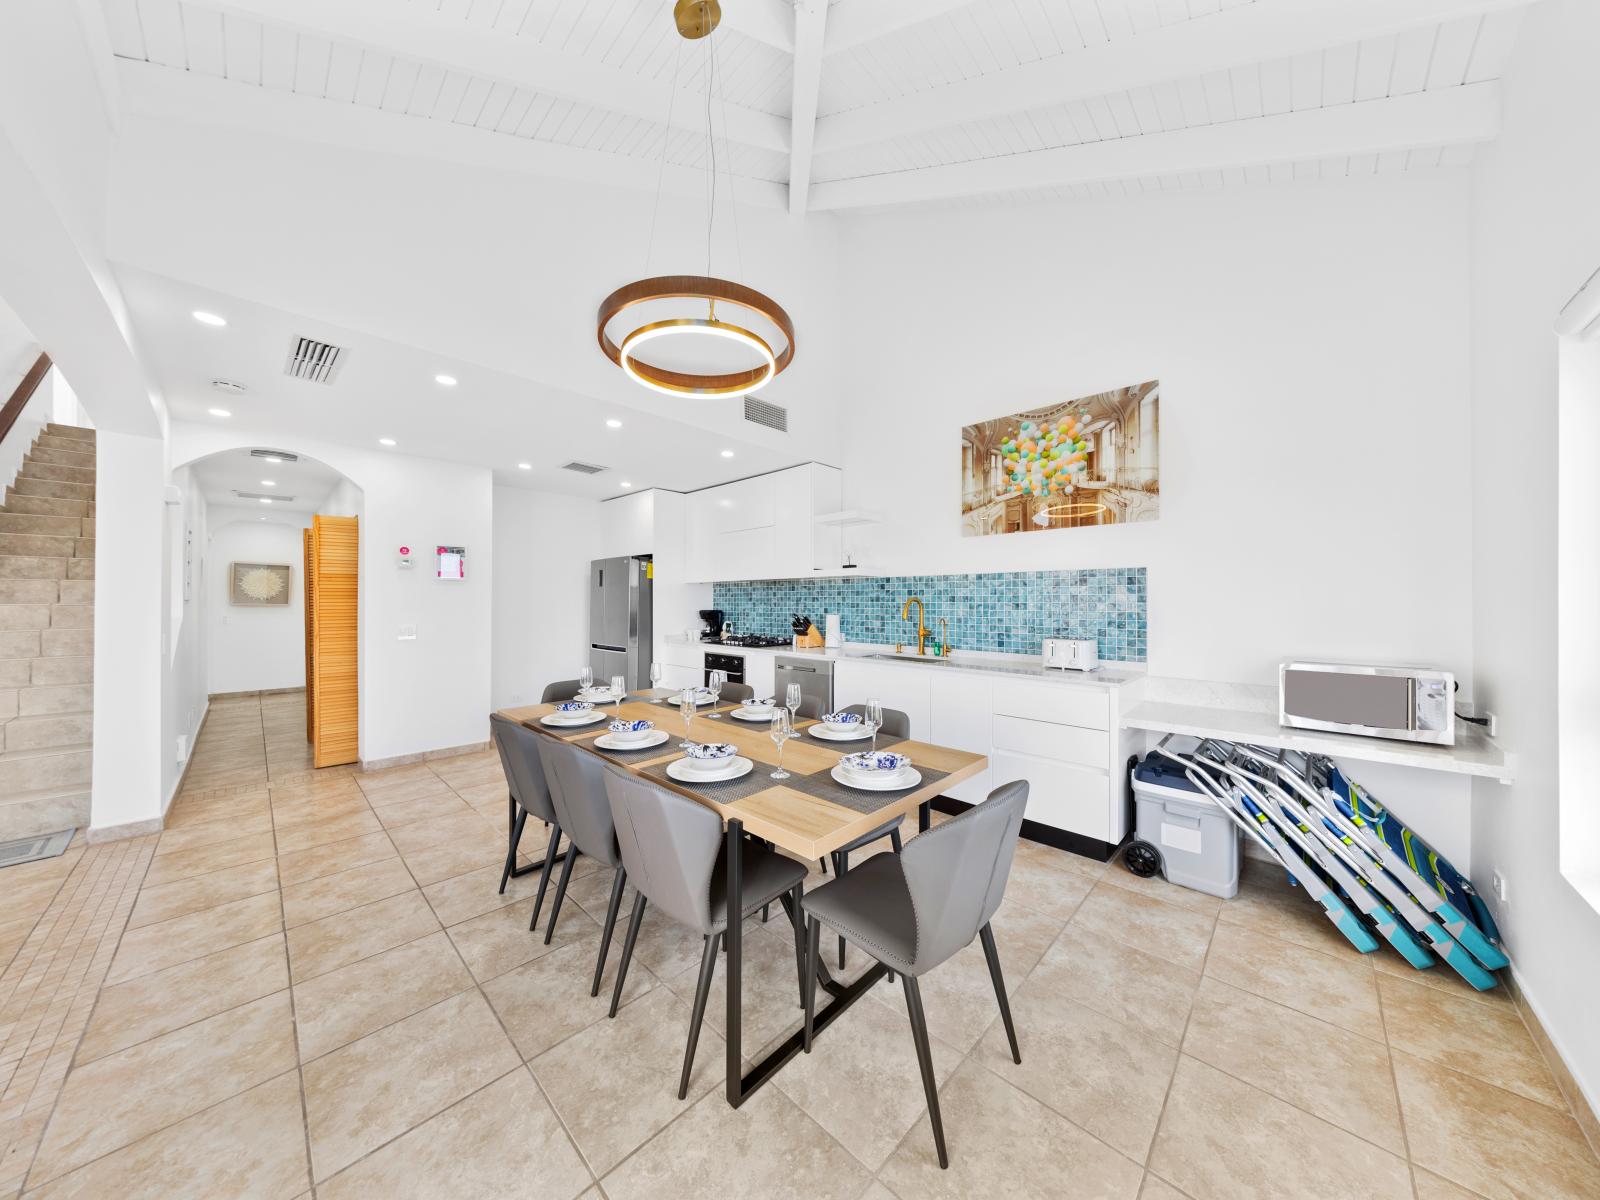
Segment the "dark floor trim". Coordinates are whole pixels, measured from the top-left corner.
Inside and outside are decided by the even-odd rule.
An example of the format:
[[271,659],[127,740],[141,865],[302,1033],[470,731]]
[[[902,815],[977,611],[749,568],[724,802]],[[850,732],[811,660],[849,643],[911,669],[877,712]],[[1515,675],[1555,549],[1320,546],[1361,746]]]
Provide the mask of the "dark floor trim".
[[[1021,827],[1021,835],[1029,840],[1100,862],[1107,862],[1120,847],[1120,843],[1114,844],[1025,819]],[[971,809],[972,804],[939,794],[933,801],[933,808],[953,816]]]

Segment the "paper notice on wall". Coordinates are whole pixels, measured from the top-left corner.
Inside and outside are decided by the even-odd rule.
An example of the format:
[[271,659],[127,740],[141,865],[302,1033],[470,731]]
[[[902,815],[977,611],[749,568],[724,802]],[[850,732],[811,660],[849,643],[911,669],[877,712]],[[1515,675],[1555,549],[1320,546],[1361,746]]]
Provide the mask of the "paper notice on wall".
[[437,579],[457,581],[464,580],[464,560],[465,552],[463,547],[438,546],[436,551],[437,559]]

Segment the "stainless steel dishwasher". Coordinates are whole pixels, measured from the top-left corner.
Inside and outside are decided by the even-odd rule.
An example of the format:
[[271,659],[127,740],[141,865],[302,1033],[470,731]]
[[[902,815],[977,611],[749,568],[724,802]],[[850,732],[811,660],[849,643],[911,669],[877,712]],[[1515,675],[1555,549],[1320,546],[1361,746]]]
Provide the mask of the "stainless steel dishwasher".
[[778,655],[775,659],[774,673],[775,697],[779,705],[786,703],[787,687],[793,683],[800,687],[802,698],[799,715],[816,718],[831,710],[833,659]]

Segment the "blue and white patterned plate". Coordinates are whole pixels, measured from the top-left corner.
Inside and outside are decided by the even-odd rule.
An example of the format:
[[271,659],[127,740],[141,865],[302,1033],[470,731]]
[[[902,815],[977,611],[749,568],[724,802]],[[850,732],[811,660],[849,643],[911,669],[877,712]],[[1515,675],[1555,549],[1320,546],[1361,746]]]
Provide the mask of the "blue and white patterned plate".
[[903,770],[910,765],[911,761],[907,755],[887,751],[879,752],[864,751],[846,756],[840,760],[840,765],[852,773],[875,775],[890,775]]

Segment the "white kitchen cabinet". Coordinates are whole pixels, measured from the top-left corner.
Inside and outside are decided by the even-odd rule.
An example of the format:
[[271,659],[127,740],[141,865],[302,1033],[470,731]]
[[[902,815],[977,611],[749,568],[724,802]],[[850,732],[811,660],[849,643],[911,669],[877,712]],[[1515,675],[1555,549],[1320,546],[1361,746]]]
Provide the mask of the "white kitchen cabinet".
[[699,668],[674,665],[664,665],[663,670],[662,688],[685,688],[702,686],[704,682],[704,667]]
[[[929,740],[936,744],[988,756],[992,753],[993,679],[973,673],[948,671],[944,668],[934,668],[930,682],[931,722]],[[969,803],[978,803],[985,799],[992,787],[992,768],[987,767],[978,775],[946,789],[944,794]]]
[[838,570],[841,562],[841,542],[838,526],[819,526],[815,518],[821,513],[837,511],[842,493],[841,472],[835,468],[811,463],[774,474],[775,492],[775,578],[797,578]]
[[748,653],[744,655],[745,683],[753,689],[754,698],[774,697],[775,656],[768,653]]
[[924,667],[912,669],[888,664],[881,664],[845,659],[835,663],[833,690],[835,710],[876,699],[885,707],[899,710],[907,714],[913,740],[931,740],[932,719],[931,672],[937,669]]
[[839,567],[840,553],[838,529],[816,525],[817,514],[837,509],[843,489],[838,469],[812,463],[691,493],[686,507],[685,566],[688,579],[695,582],[804,577]]
[[1124,832],[1113,828],[1112,812],[1108,806],[1108,777],[1104,770],[1074,766],[1060,761],[996,750],[991,759],[991,772],[996,786],[1015,780],[1027,780],[1030,788],[1025,814],[1027,819],[1104,842],[1117,843]]

